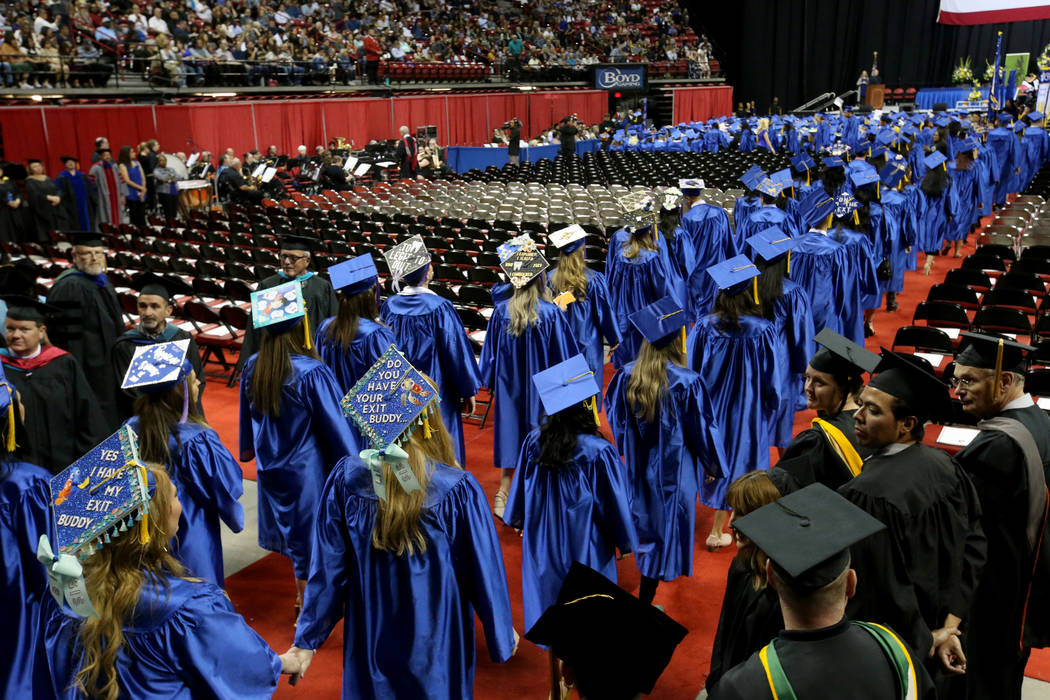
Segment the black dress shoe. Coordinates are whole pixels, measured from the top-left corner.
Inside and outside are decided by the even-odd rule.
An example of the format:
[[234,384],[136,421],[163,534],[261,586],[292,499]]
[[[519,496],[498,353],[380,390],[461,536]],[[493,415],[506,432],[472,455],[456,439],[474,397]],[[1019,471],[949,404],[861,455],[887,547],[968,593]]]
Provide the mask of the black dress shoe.
[[873,326],[869,323],[865,323],[864,332],[864,338],[872,337],[875,333]]

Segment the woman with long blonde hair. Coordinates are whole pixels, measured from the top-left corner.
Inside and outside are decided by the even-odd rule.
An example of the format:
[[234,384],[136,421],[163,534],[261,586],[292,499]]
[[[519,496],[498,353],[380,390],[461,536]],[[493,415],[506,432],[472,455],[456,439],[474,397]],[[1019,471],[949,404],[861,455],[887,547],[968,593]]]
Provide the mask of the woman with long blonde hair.
[[[283,662],[235,611],[224,592],[213,584],[189,577],[180,563],[168,551],[168,543],[177,531],[181,508],[175,487],[160,464],[124,466],[116,478],[91,483],[108,485],[122,506],[133,505],[140,510],[127,513],[132,524],[116,524],[80,549],[88,608],[57,606],[51,596],[45,596],[47,654],[55,696],[65,698],[159,700],[172,697],[269,698],[275,690]],[[74,499],[62,501],[55,499],[55,517],[61,520],[65,506],[77,503]],[[139,483],[144,486],[149,499],[142,499]],[[95,464],[106,464],[100,456]]]
[[[311,535],[323,485],[335,464],[344,456],[357,453],[359,447],[339,404],[343,395],[331,370],[317,358],[306,324],[299,281],[295,281],[253,294],[253,324],[261,329],[258,352],[246,360],[240,387],[240,460],[245,463],[255,457],[259,492],[258,533],[260,547],[290,557],[298,590],[294,613],[298,615],[312,559]],[[299,307],[291,312],[279,304],[299,289]],[[282,320],[273,324],[267,315],[280,312]]]
[[639,597],[643,602],[652,603],[659,582],[692,575],[696,502],[699,478],[720,478],[725,464],[722,440],[704,384],[697,373],[685,367],[683,343],[687,315],[675,299],[666,296],[629,317],[643,341],[637,358],[614,376],[607,393],[607,413],[614,437],[627,465],[628,486],[632,493],[631,508],[639,540],[637,560],[642,579]]
[[479,367],[484,385],[489,388],[494,400],[494,465],[502,470],[499,489],[494,498],[494,515],[502,518],[518,455],[526,436],[539,425],[541,410],[539,395],[527,378],[580,352],[570,327],[559,307],[551,303],[544,272],[549,266],[526,233],[502,246],[500,252],[504,271],[510,278],[514,293],[505,304],[497,304],[489,320],[480,358]]
[[434,382],[414,369],[397,349],[391,349],[368,374],[369,383],[348,398],[350,416],[372,440],[372,448],[340,461],[327,482],[318,513],[315,534],[317,564],[312,571],[293,647],[285,654],[304,670],[339,620],[345,616],[342,698],[347,700],[422,697],[471,698],[473,693],[475,611],[482,623],[490,656],[497,663],[508,660],[516,651],[517,635],[513,628],[501,549],[482,489],[474,476],[456,466],[452,443],[435,402],[440,401]]

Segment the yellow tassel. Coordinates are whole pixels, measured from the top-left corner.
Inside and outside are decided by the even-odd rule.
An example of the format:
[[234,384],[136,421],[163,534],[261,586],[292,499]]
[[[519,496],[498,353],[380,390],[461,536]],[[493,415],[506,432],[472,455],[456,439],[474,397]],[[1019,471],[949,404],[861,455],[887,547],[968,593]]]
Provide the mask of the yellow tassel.
[[830,229],[832,224],[834,214],[829,214],[826,221],[825,227],[826,229]]
[[878,196],[881,200],[881,186],[880,182],[876,182],[877,188],[877,198]]
[[753,286],[753,291],[754,301],[756,305],[760,305],[759,297],[758,293],[757,282],[758,276],[752,278],[753,283],[752,288]]
[[[140,544],[148,544],[150,541],[148,526],[149,518],[149,503],[142,505],[142,512],[140,522],[139,540]],[[146,467],[140,467],[140,476],[142,483],[142,487],[148,492],[148,475]]]
[[304,313],[304,325],[305,347],[307,350],[312,349],[312,341],[309,322],[308,313]]
[[681,339],[682,349],[683,353],[686,352],[687,340],[687,336],[686,327],[682,325],[681,332]]
[[1000,382],[1002,370],[1002,360],[1004,348],[1004,341],[999,338],[997,349],[995,370],[993,390],[993,401],[997,402],[999,400],[1000,386]]
[[597,427],[600,427],[601,425],[599,414],[597,407],[597,396],[592,396],[588,401],[590,407]]
[[810,186],[810,173],[808,168],[807,166],[806,179],[806,183],[807,187]]
[[16,448],[15,437],[15,423],[14,408],[13,403],[9,406],[7,419],[8,423],[6,439],[6,449],[8,453],[14,452]]
[[787,254],[787,274],[790,275],[791,269],[791,251],[789,250]]
[[432,430],[429,421],[428,415],[423,421],[424,435],[425,439],[431,439],[432,435]]
[[856,209],[853,213],[853,218],[855,225],[859,225],[859,215]]

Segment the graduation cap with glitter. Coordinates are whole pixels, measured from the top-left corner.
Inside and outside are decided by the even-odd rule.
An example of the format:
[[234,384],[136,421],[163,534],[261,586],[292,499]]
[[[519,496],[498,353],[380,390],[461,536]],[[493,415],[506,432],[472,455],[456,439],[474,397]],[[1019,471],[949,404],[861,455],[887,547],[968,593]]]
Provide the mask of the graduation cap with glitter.
[[757,281],[760,271],[745,255],[738,255],[724,261],[708,267],[706,271],[713,280],[719,289],[731,295],[744,292],[750,281],[755,303],[759,304]]
[[661,203],[662,210],[672,211],[679,208],[684,202],[684,194],[679,188],[673,187],[669,187],[662,192]]
[[378,277],[378,272],[371,254],[366,253],[330,266],[327,270],[333,289],[340,292],[347,297],[359,294],[375,287]]
[[699,178],[678,179],[678,189],[687,197],[696,197],[700,195],[705,186],[703,180]]
[[562,253],[566,254],[574,252],[584,245],[587,233],[579,224],[574,224],[569,226],[548,234],[548,238],[552,244],[556,246]]
[[658,212],[655,200],[648,192],[633,192],[621,197],[617,200],[622,212],[621,216],[624,228],[631,233],[644,231],[655,225]]
[[352,420],[372,447],[361,452],[361,457],[372,473],[374,490],[381,499],[386,499],[386,485],[382,467],[384,463],[389,466],[404,489],[409,492],[419,490],[420,486],[407,461],[408,457],[401,446],[415,430],[422,428],[427,439],[431,437],[429,418],[440,400],[436,387],[420,372],[412,366],[408,359],[392,344],[343,398],[341,404],[344,414]]
[[264,329],[274,335],[283,334],[302,322],[304,326],[305,344],[306,349],[312,348],[312,343],[305,301],[302,291],[301,284],[297,279],[274,287],[256,291],[251,294],[251,305],[253,328]]
[[60,604],[67,602],[77,614],[86,617],[96,615],[83,582],[81,562],[139,523],[137,538],[143,545],[150,541],[148,520],[150,503],[155,485],[152,474],[138,457],[135,434],[128,426],[124,426],[50,480],[50,502],[53,513],[54,551],[48,534],[41,535],[36,557],[46,567],[52,594]]
[[501,268],[508,277],[514,288],[520,288],[525,286],[549,268],[549,264],[529,235],[525,233],[508,241],[497,248],[497,253],[500,259]]
[[546,414],[551,416],[572,406],[583,403],[592,410],[596,423],[600,425],[596,398],[601,390],[594,373],[590,368],[582,354],[577,354],[532,376],[532,381],[537,391]]
[[856,212],[860,208],[860,204],[849,192],[840,192],[835,198],[835,203],[834,212],[835,218],[843,220],[851,216],[855,224],[859,224],[859,217]]
[[431,262],[431,256],[428,251],[421,235],[417,234],[400,243],[384,252],[384,257],[387,263],[395,289],[399,289],[401,279],[415,272]]

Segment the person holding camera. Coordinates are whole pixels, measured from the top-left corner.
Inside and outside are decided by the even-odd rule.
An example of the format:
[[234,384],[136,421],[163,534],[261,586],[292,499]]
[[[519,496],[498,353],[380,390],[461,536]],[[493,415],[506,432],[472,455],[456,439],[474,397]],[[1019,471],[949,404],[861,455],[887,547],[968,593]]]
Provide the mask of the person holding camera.
[[572,115],[564,118],[559,128],[559,134],[561,146],[560,154],[570,158],[575,152],[575,145],[576,137],[579,132],[576,116]]
[[509,163],[513,165],[518,165],[520,156],[520,144],[521,122],[516,117],[507,122],[504,126],[507,133]]

